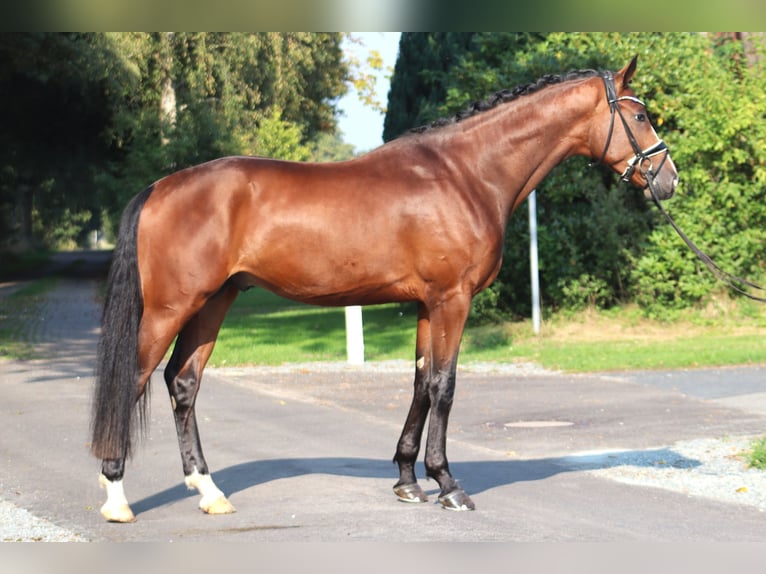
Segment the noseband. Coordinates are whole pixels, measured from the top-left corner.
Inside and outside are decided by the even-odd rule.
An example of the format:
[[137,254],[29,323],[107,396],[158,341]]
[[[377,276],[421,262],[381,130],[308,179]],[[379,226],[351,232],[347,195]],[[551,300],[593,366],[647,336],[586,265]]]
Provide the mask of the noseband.
[[651,158],[663,152],[668,152],[666,144],[660,139],[654,145],[642,150],[634,136],[625,118],[619,105],[620,101],[627,100],[635,102],[645,107],[644,103],[636,97],[630,96],[617,97],[617,93],[612,72],[604,70],[601,74],[606,90],[606,95],[610,108],[610,125],[604,150],[599,160],[595,164],[603,163],[610,144],[614,128],[615,114],[619,115],[631,146],[635,155],[627,161],[628,166],[619,178],[625,182],[629,182],[637,167],[651,189],[653,188],[655,175],[661,170],[669,154],[665,154],[656,171],[654,170]]

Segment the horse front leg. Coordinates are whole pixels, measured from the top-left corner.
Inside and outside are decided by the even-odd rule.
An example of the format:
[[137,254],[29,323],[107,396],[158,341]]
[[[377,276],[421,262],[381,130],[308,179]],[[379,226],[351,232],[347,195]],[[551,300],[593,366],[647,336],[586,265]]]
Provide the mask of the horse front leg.
[[224,494],[215,484],[210,473],[203,453],[196,419],[195,402],[200,383],[200,376],[191,369],[182,369],[177,375],[169,365],[165,372],[166,382],[170,393],[182,462],[185,485],[191,490],[197,490],[201,496],[199,507],[203,512],[210,514],[223,514],[236,511]]
[[457,360],[455,356],[455,362],[444,371],[438,372],[432,380],[429,389],[431,400],[431,407],[425,461],[427,476],[436,480],[440,487],[439,501],[444,508],[451,510],[471,510],[476,509],[474,503],[451,474],[446,454],[446,435],[449,416],[453,401],[456,375],[455,368]]
[[232,513],[236,510],[212,479],[202,449],[198,428],[195,409],[196,398],[200,387],[202,372],[212,352],[217,335],[225,315],[238,292],[236,288],[228,286],[209,300],[181,331],[164,374],[172,405],[186,486],[190,489],[195,489],[202,495],[198,507],[207,514],[223,514]]
[[428,393],[431,406],[425,458],[426,474],[438,482],[441,490],[438,500],[444,508],[452,510],[473,510],[476,506],[450,473],[446,452],[446,442],[448,422],[454,398],[458,353],[464,327],[470,307],[470,298],[456,296],[435,308],[431,314],[431,319],[433,364],[428,384]]

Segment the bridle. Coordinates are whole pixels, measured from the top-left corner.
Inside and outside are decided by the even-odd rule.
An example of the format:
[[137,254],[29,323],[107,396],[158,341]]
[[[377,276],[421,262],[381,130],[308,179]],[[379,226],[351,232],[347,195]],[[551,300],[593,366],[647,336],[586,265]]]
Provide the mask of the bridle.
[[[615,115],[619,115],[627,137],[635,155],[631,159],[627,160],[628,166],[619,178],[624,182],[629,182],[637,168],[646,181],[653,201],[663,215],[685,243],[710,270],[717,278],[739,293],[753,300],[766,303],[766,297],[759,297],[748,292],[746,288],[762,291],[766,291],[764,287],[722,270],[712,259],[694,244],[678,226],[661,204],[656,191],[654,182],[656,175],[662,168],[669,155],[668,146],[660,139],[654,145],[642,150],[631,131],[629,125],[622,112],[619,102],[625,100],[632,101],[646,107],[641,100],[633,96],[627,96],[617,97],[613,74],[609,71],[601,72],[606,91],[606,95],[610,108],[610,125],[604,150],[597,162],[592,162],[591,165],[602,164],[608,151],[614,129]],[[655,172],[651,158],[663,152],[666,152]]]
[[[615,115],[618,115],[622,123],[629,142],[634,152],[634,156],[627,161],[628,166],[621,175],[620,179],[625,182],[629,181],[637,168],[645,179],[652,192],[656,175],[662,168],[668,156],[668,146],[660,139],[651,146],[645,149],[641,149],[619,105],[619,101],[632,101],[639,104],[645,108],[645,104],[639,99],[633,96],[626,96],[618,97],[612,71],[603,71],[601,75],[605,87],[607,100],[610,107],[610,124],[604,149],[598,161],[594,162],[592,165],[603,163],[610,144],[614,129]],[[651,158],[664,152],[666,152],[655,172]]]

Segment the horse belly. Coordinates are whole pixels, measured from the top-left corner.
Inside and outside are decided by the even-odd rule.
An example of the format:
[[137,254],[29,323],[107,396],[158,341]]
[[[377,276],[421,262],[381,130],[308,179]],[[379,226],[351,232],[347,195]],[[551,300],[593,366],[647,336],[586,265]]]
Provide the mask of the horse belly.
[[415,282],[405,266],[395,263],[389,252],[368,246],[364,247],[345,241],[340,244],[317,238],[308,241],[294,242],[279,242],[263,249],[242,266],[242,270],[249,278],[250,283],[266,288],[284,297],[312,304],[334,306],[381,303],[416,299]]

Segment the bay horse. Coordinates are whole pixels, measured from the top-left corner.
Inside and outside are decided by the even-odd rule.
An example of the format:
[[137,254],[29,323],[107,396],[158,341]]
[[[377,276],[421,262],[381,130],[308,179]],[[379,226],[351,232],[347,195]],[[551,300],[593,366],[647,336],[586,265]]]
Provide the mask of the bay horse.
[[446,509],[474,510],[474,503],[450,473],[446,452],[446,430],[453,399],[459,346],[473,297],[492,283],[500,270],[507,219],[553,167],[572,155],[586,156],[616,171],[624,179],[665,200],[673,195],[679,179],[668,150],[651,125],[645,107],[629,86],[636,68],[636,58],[618,72],[577,71],[561,76],[545,76],[535,83],[502,92],[451,119],[401,137],[353,160],[333,163],[301,163],[251,157],[225,157],[165,176],[135,197],[124,210],[109,276],[98,351],[92,419],[92,453],[102,460],[100,482],[108,494],[101,512],[108,521],[127,522],[135,520],[123,490],[123,474],[135,431],[144,422],[147,384],[174,339],[178,337],[164,372],[174,414],[186,485],[201,494],[200,509],[213,515],[235,510],[213,481],[201,449],[194,405],[203,373],[225,315],[239,292],[255,285],[296,301],[327,306],[365,305],[389,302],[416,302],[418,307],[413,398],[394,455],[400,474],[393,491],[402,501],[421,502],[428,500],[413,471],[426,421],[430,413],[424,459],[426,472],[440,487],[439,501]]

